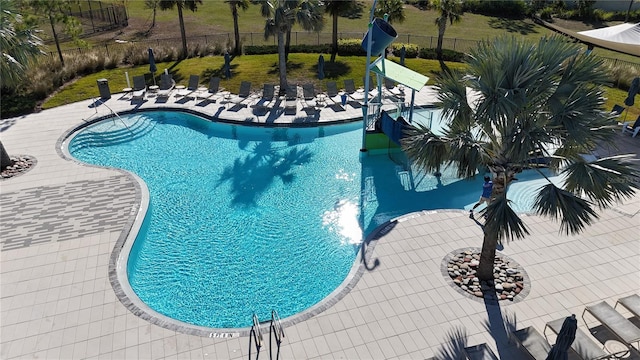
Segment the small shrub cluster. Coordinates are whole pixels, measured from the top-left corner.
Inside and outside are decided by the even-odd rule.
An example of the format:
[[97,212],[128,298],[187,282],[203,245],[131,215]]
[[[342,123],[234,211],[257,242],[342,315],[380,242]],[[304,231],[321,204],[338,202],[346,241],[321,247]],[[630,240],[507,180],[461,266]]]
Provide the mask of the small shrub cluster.
[[404,45],[405,49],[405,57],[408,58],[417,58],[419,54],[419,48],[416,44],[400,43],[395,43],[390,46],[391,50],[395,56],[400,56],[401,49]]

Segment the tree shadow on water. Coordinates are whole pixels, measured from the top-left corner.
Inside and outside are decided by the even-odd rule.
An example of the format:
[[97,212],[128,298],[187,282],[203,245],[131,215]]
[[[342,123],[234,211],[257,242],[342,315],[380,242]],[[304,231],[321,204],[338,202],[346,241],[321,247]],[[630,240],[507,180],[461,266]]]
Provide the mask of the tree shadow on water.
[[313,157],[313,153],[306,149],[301,149],[297,147],[291,147],[284,149],[274,148],[271,142],[265,141],[256,144],[248,155],[243,158],[236,158],[233,164],[223,168],[217,187],[226,182],[231,182],[232,203],[244,206],[254,206],[258,197],[271,187],[274,181],[279,179],[285,184],[293,182],[295,177],[294,167],[309,163]]

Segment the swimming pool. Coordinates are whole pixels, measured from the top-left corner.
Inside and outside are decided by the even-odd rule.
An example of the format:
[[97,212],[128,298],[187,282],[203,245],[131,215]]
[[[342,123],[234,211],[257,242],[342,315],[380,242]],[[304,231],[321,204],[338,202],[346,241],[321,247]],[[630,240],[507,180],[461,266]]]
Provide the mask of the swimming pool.
[[[482,179],[462,180],[455,178],[453,169],[444,169],[440,178],[413,169],[400,153],[359,158],[361,122],[306,128],[261,128],[211,122],[187,113],[158,111],[133,114],[118,120],[107,120],[88,126],[71,140],[68,151],[78,159],[89,163],[126,169],[140,176],[149,187],[150,201],[144,224],[133,245],[127,265],[128,281],[139,298],[155,311],[185,323],[216,328],[240,328],[250,326],[253,312],[261,319],[268,319],[273,308],[284,318],[302,312],[323,300],[343,282],[353,265],[363,237],[381,224],[400,215],[425,209],[468,208],[477,200]],[[524,173],[511,188],[516,211],[529,211],[532,202],[530,178],[535,184],[534,175]]]

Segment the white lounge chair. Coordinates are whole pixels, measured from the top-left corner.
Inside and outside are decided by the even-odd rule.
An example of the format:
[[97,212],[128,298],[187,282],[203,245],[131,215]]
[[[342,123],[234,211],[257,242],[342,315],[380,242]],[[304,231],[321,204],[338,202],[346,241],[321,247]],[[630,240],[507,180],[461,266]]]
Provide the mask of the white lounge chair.
[[614,306],[614,310],[619,303],[621,305],[629,311],[636,317],[640,318],[640,295],[636,294],[632,295],[618,299]]
[[159,88],[157,92],[157,98],[160,99],[160,98],[167,99],[169,98],[174,88],[175,84],[175,82],[170,74],[162,74]]
[[218,77],[211,77],[209,82],[209,86],[206,92],[202,93],[198,93],[197,97],[202,99],[204,100],[211,101],[213,97],[214,102],[215,101],[215,97],[225,88],[220,88],[220,80],[222,80]]
[[240,87],[238,95],[237,95],[229,100],[231,102],[235,104],[236,105],[242,105],[244,101],[248,99],[250,97],[251,87],[252,83],[249,81],[242,81]]
[[[612,355],[602,349],[602,347],[589,338],[584,332],[579,329],[576,329],[576,335],[574,340],[571,345],[571,349],[581,358],[587,360],[596,360],[605,359],[611,357]],[[547,323],[543,332],[546,337],[547,328],[557,335],[559,333],[566,318],[561,318]]]
[[132,100],[138,99],[139,100],[143,100],[145,96],[147,88],[145,79],[143,75],[139,75],[141,76],[134,76],[133,79],[133,89],[131,97]]
[[594,317],[606,328],[618,338],[618,339],[629,347],[634,343],[640,344],[640,329],[619,313],[607,303],[604,301],[594,305],[587,306],[583,312],[582,317],[585,322],[584,315],[588,312]]
[[315,92],[314,85],[311,83],[307,83],[302,85],[303,92],[303,96],[302,99],[304,103],[304,109],[311,108],[315,109],[317,105],[316,93]]
[[192,96],[197,90],[199,86],[199,75],[190,75],[190,76],[187,88],[178,89],[176,92],[176,96],[180,96],[186,98],[192,97]]
[[263,87],[262,95],[258,102],[256,103],[254,107],[262,110],[267,111],[271,108],[275,95],[275,86],[272,84],[264,84]]

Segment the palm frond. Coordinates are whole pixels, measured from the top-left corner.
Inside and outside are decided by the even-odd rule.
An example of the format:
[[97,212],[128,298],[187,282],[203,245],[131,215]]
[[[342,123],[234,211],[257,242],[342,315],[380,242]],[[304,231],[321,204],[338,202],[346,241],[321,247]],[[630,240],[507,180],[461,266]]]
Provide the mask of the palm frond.
[[402,147],[409,157],[412,158],[415,164],[429,172],[439,171],[442,164],[446,161],[448,152],[448,147],[446,143],[443,139],[432,133],[430,129],[423,125],[419,124],[415,124],[408,127],[405,131],[405,136],[402,140]]
[[623,199],[632,197],[635,193],[634,184],[635,179],[640,175],[640,171],[629,165],[636,160],[633,155],[617,155],[617,156],[602,158],[591,162],[587,162],[580,158],[568,165],[564,172],[567,175],[565,181],[565,187],[567,191],[577,194],[583,194],[588,198],[597,203],[600,208],[609,206],[615,202]]
[[506,193],[503,193],[492,200],[482,213],[486,218],[485,226],[486,230],[498,234],[498,240],[506,239],[507,241],[525,238],[524,237],[530,234],[524,223],[514,210],[509,205],[510,201],[506,197]]
[[591,225],[593,221],[598,218],[597,213],[591,208],[591,204],[588,200],[583,199],[568,191],[561,189],[550,183],[541,188],[536,198],[534,205],[537,214],[550,217],[560,221],[560,231],[566,234],[576,234],[582,231],[587,225]]

